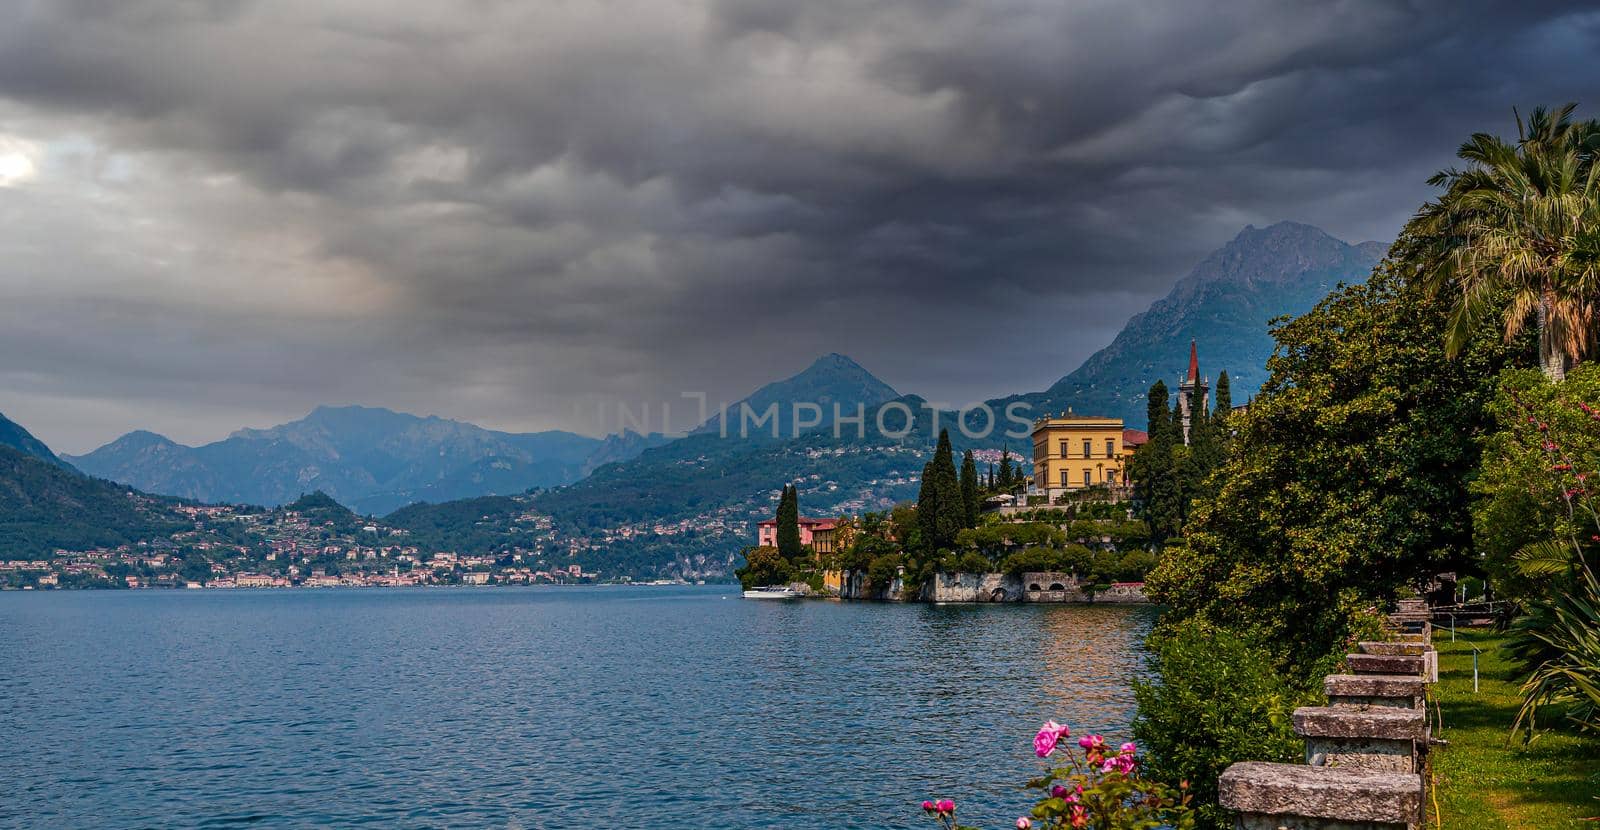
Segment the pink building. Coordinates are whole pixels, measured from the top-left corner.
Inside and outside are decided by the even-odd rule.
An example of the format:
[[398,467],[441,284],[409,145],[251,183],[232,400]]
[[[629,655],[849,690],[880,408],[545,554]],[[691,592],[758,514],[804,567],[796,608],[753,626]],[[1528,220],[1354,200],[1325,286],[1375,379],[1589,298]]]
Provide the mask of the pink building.
[[[834,541],[834,532],[838,523],[838,519],[821,519],[800,517],[798,523],[801,545],[811,545],[817,553],[832,553]],[[777,546],[776,536],[777,526],[776,518],[758,522],[758,545],[773,547]]]

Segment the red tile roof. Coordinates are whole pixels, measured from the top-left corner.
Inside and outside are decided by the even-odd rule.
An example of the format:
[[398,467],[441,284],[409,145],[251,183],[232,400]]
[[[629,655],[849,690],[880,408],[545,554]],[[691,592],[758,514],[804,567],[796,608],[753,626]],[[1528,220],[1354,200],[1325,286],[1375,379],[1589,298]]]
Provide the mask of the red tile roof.
[[[812,529],[813,531],[834,529],[838,523],[838,519],[834,518],[815,518],[799,517],[798,524]],[[773,526],[777,524],[776,519],[768,519],[758,522],[758,527]]]

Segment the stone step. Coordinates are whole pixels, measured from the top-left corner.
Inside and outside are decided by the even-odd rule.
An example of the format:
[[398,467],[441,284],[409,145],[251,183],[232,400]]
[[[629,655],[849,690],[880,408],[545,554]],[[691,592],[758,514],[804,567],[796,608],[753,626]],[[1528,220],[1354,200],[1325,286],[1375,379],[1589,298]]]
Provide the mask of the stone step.
[[1402,613],[1406,612],[1427,611],[1429,607],[1425,599],[1417,598],[1410,599],[1401,599],[1396,601],[1396,611]]
[[1382,641],[1363,641],[1358,644],[1358,649],[1361,653],[1377,655],[1398,655],[1419,656],[1428,648],[1427,644],[1416,642]]
[[1293,714],[1295,732],[1306,740],[1306,764],[1313,766],[1392,772],[1417,772],[1417,741],[1426,741],[1428,730],[1424,710],[1389,706],[1300,707]]
[[1303,737],[1367,738],[1401,740],[1420,740],[1426,737],[1427,728],[1425,711],[1418,709],[1408,709],[1389,706],[1349,707],[1298,707],[1292,715],[1296,733]]
[[1359,675],[1404,675],[1421,676],[1425,665],[1424,657],[1413,655],[1394,655],[1350,654],[1346,659],[1352,673]]
[[1418,826],[1422,819],[1422,781],[1419,775],[1259,762],[1234,763],[1223,773],[1219,782],[1220,805],[1241,813],[1238,826],[1247,830],[1286,828],[1293,830],[1349,826],[1385,830],[1400,830]]
[[1324,692],[1333,706],[1347,705],[1354,706],[1371,705],[1418,709],[1422,708],[1425,689],[1424,679],[1419,676],[1405,675],[1355,675],[1344,674],[1327,676],[1324,681]]

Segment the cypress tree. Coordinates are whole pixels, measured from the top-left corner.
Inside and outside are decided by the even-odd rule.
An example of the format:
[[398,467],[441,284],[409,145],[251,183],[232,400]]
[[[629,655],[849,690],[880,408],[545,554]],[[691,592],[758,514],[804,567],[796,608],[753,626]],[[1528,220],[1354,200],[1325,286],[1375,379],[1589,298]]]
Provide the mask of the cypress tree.
[[996,477],[996,469],[994,463],[988,464],[987,483],[986,489],[992,492],[996,489],[997,480]]
[[1148,441],[1136,451],[1132,464],[1135,481],[1135,491],[1142,515],[1150,525],[1153,542],[1158,545],[1174,533],[1178,518],[1174,512],[1182,491],[1176,460],[1177,450],[1182,444],[1181,419],[1176,416],[1177,408],[1168,409],[1170,399],[1166,385],[1158,379],[1151,387],[1147,397]]
[[1147,395],[1147,428],[1150,442],[1154,442],[1167,436],[1166,431],[1170,426],[1170,419],[1168,415],[1169,397],[1169,392],[1163,381],[1157,380],[1150,388]]
[[802,554],[798,520],[799,516],[797,488],[786,484],[778,506],[776,535],[778,551],[787,560],[792,562],[798,560]]
[[936,508],[933,543],[928,549],[934,551],[953,548],[956,536],[965,525],[965,512],[960,484],[953,458],[953,452],[947,430],[941,430],[932,465],[936,484],[933,492]]
[[1001,490],[1008,492],[1014,488],[1016,484],[1008,447],[1003,449],[998,480],[998,485]]
[[1216,445],[1217,467],[1227,461],[1233,436],[1233,428],[1231,424],[1231,389],[1229,377],[1225,371],[1219,374],[1216,393],[1216,406],[1212,421],[1212,438]]
[[919,533],[918,547],[924,550],[933,550],[937,531],[936,520],[938,510],[937,497],[937,475],[934,462],[931,460],[924,464],[917,502],[916,520]]
[[979,508],[979,492],[978,475],[973,454],[969,448],[964,454],[963,461],[960,471],[960,492],[962,497],[964,510],[963,527],[968,528],[976,527]]

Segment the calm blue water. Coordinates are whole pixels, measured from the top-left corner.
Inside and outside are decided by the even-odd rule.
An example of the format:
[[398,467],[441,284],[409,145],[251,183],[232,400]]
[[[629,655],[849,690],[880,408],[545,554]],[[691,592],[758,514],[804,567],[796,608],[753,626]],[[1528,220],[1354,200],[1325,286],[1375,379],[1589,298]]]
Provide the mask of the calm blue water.
[[1027,801],[1018,786],[1039,767],[1030,752],[1033,729],[1045,718],[1122,736],[1132,713],[1128,680],[1141,669],[1137,646],[1154,612],[1106,607],[941,607],[739,600],[728,587],[653,588],[0,593],[0,827],[300,827],[327,826],[554,828],[929,828],[915,804],[935,794],[957,798],[963,819],[1007,828]]

